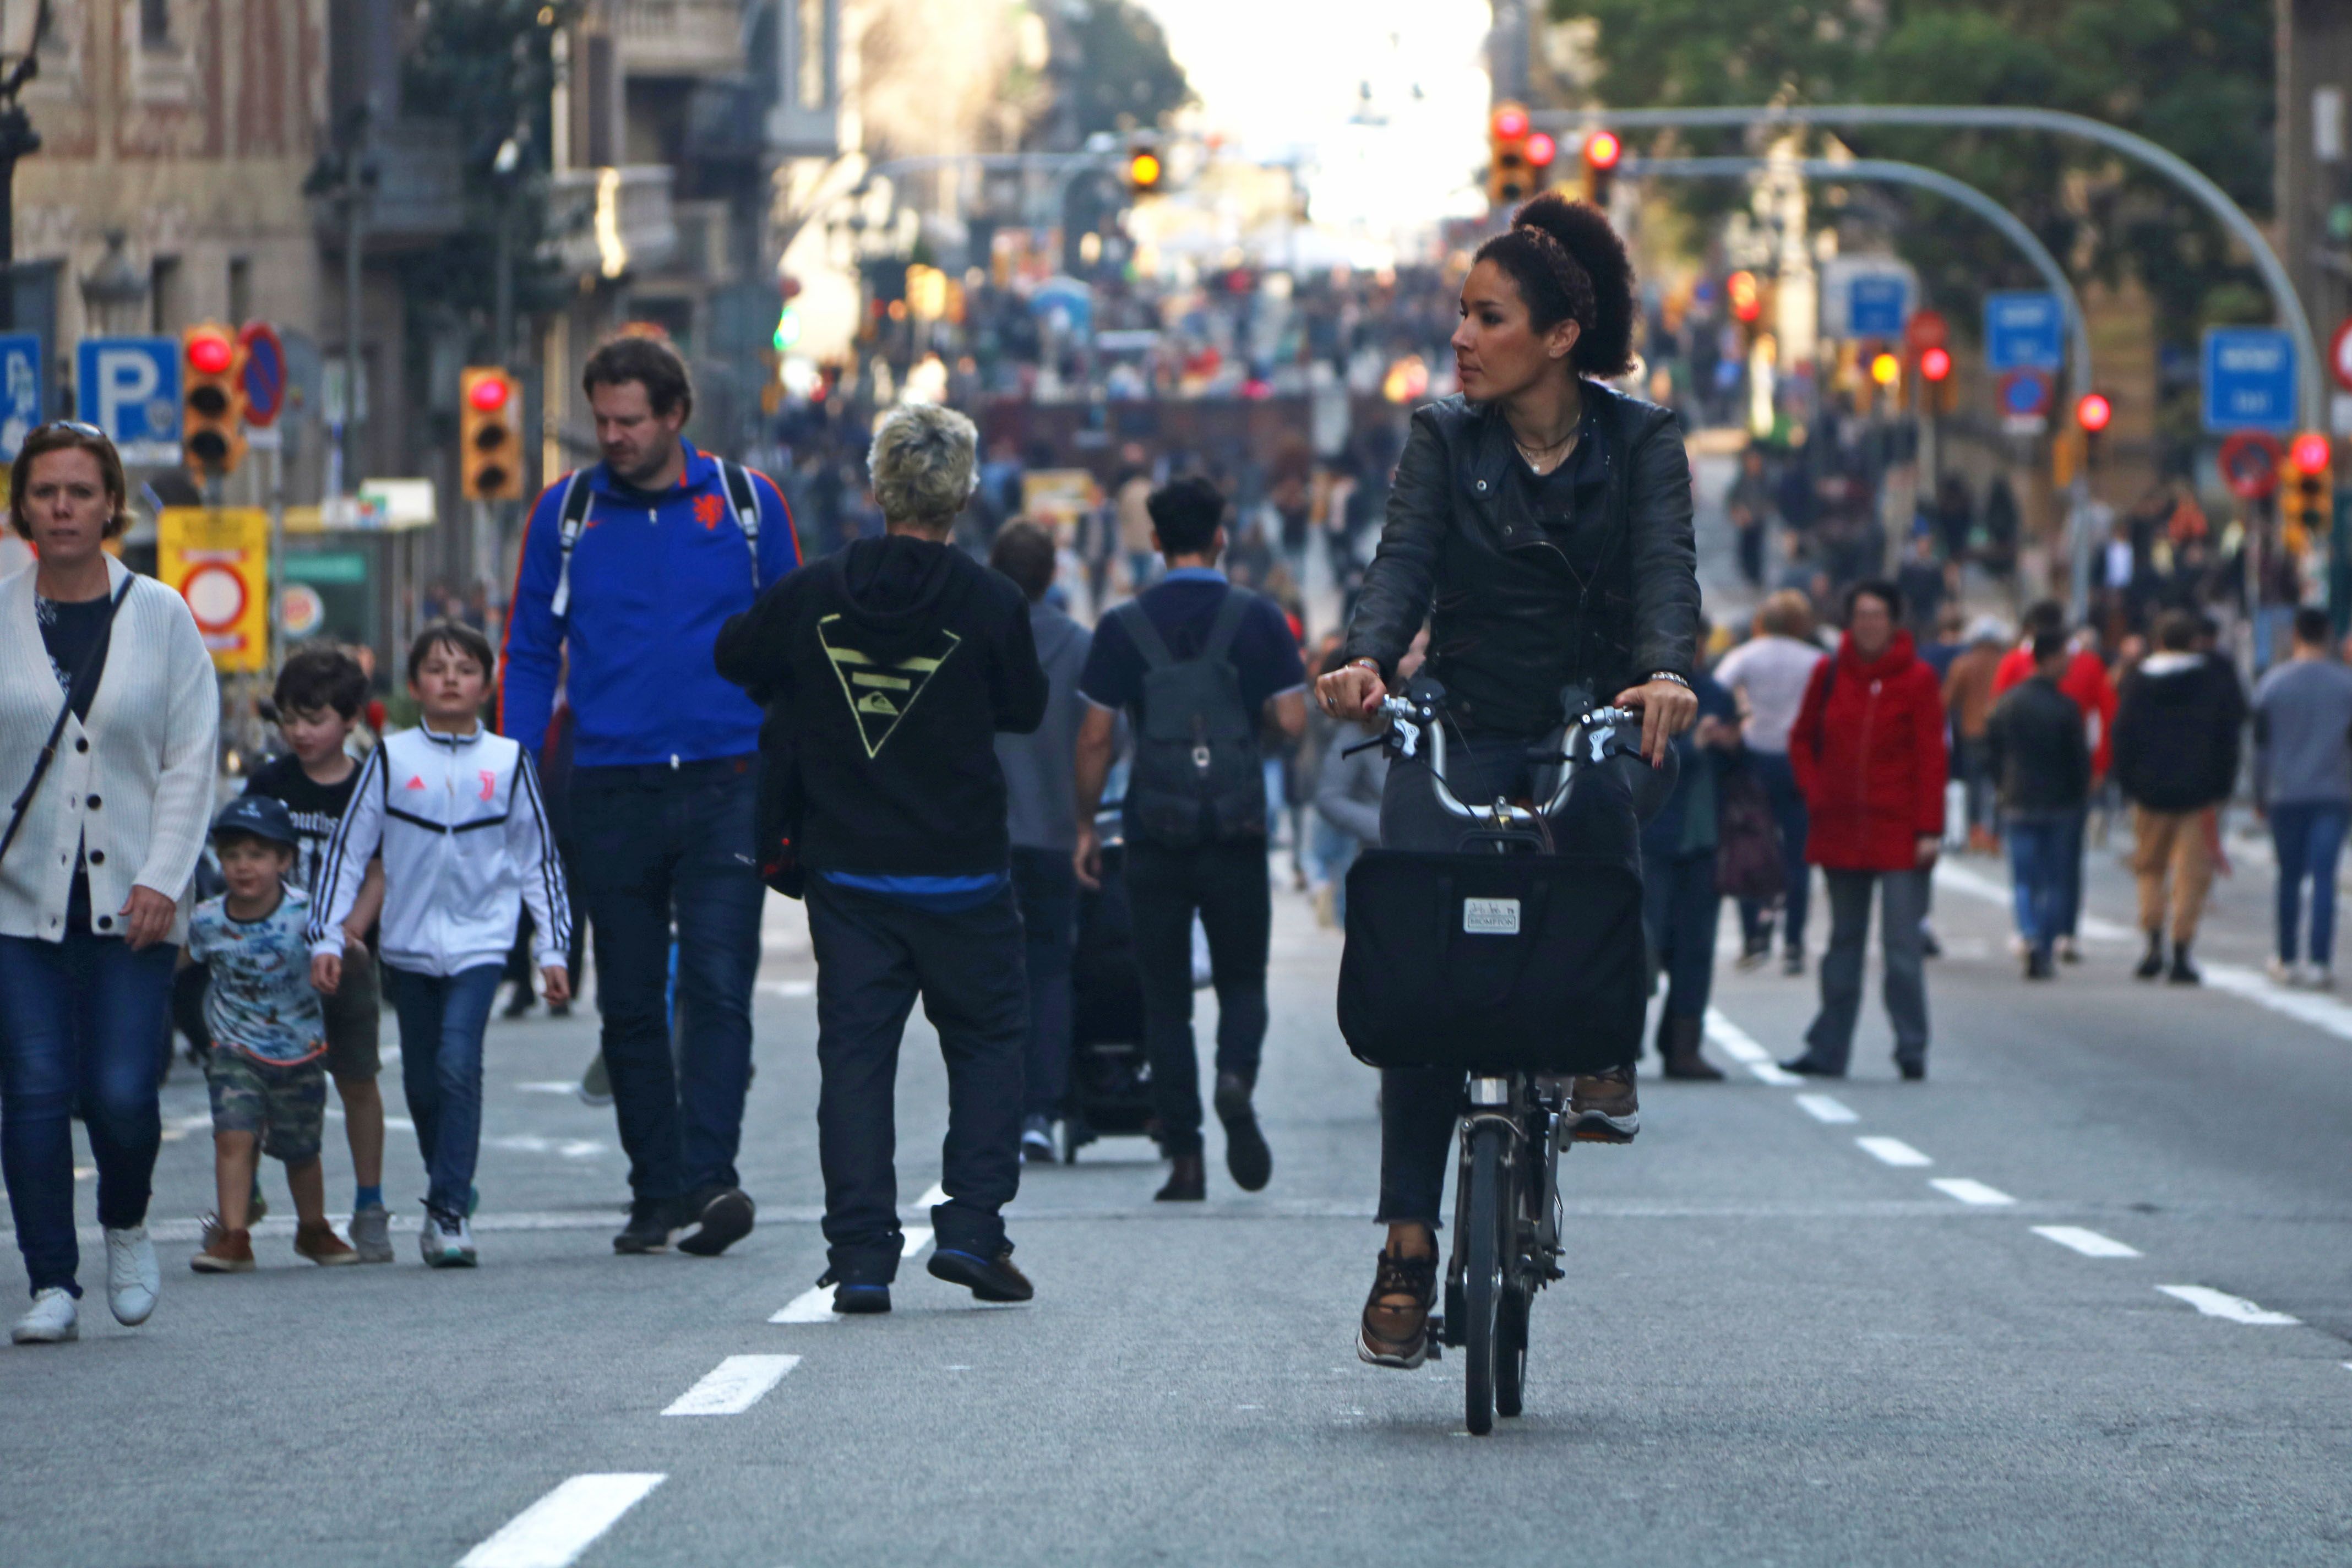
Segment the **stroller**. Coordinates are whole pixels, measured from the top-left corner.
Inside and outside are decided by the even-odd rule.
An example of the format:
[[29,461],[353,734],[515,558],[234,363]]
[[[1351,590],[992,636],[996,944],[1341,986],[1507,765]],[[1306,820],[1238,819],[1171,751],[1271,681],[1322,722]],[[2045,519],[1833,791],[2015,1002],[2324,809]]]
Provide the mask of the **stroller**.
[[1072,977],[1072,1028],[1068,1114],[1056,1123],[1056,1152],[1062,1163],[1074,1163],[1079,1149],[1104,1135],[1158,1135],[1144,1046],[1141,985],[1135,962],[1131,917],[1123,880],[1124,849],[1120,810],[1113,804],[1097,815],[1102,838],[1101,888],[1080,892]]

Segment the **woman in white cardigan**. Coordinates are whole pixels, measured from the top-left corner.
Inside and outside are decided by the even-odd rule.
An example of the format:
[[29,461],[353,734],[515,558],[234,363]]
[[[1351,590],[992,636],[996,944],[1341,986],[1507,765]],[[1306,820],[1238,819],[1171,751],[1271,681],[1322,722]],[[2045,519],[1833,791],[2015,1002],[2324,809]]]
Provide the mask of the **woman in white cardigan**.
[[124,1325],[143,1321],[154,1306],[161,1278],[144,1223],[161,1132],[156,1084],[166,1048],[170,984],[215,786],[219,696],[210,660],[190,611],[178,593],[131,573],[100,548],[129,523],[124,470],[111,444],[93,426],[57,421],[28,435],[13,467],[10,522],[37,551],[37,564],[0,581],[0,801],[23,798],[61,712],[54,752],[0,857],[0,1162],[35,1301],[11,1333],[18,1344],[76,1339],[79,1289],[70,1117],[82,1112],[98,1167],[98,1209],[107,1243],[110,1308]]

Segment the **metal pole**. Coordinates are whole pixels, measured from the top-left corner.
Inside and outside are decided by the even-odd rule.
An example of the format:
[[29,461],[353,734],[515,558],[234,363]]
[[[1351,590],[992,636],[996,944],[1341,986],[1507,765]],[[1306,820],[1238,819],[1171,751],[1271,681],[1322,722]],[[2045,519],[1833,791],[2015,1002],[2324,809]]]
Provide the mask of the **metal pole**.
[[347,494],[357,497],[362,476],[359,456],[360,400],[363,361],[362,346],[362,188],[356,147],[345,178],[344,289],[344,401],[342,426],[342,480]]

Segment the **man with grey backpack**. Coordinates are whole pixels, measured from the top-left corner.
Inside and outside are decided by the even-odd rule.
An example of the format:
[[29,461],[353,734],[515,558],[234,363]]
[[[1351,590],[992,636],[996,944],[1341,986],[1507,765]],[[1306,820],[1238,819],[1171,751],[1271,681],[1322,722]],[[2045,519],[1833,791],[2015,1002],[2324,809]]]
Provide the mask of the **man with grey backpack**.
[[1271,600],[1229,584],[1215,564],[1225,547],[1223,495],[1205,479],[1187,477],[1152,492],[1147,505],[1165,574],[1134,602],[1116,607],[1099,621],[1078,689],[1088,704],[1076,742],[1076,874],[1087,888],[1099,885],[1100,848],[1094,822],[1113,754],[1118,712],[1129,712],[1134,742],[1124,808],[1126,869],[1160,1141],[1173,1167],[1159,1201],[1200,1201],[1205,1197],[1202,1117],[1192,1016],[1191,930],[1196,910],[1207,936],[1219,1008],[1214,1105],[1226,1133],[1228,1172],[1241,1189],[1256,1192],[1269,1181],[1273,1161],[1251,1104],[1268,1018],[1265,987],[1271,920],[1262,733],[1297,737],[1305,729],[1304,668],[1286,618]]

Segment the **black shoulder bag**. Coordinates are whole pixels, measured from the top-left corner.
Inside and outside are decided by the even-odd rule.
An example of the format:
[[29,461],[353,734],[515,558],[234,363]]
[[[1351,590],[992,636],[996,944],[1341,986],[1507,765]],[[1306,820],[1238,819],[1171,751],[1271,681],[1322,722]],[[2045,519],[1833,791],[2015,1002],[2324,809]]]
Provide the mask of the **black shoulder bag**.
[[71,679],[67,695],[25,786],[11,806],[11,817],[5,833],[0,835],[0,858],[4,858],[20,829],[33,798],[55,758],[66,722],[79,696],[93,689],[102,673],[110,643],[110,626],[137,577],[130,574],[111,599],[100,634]]

